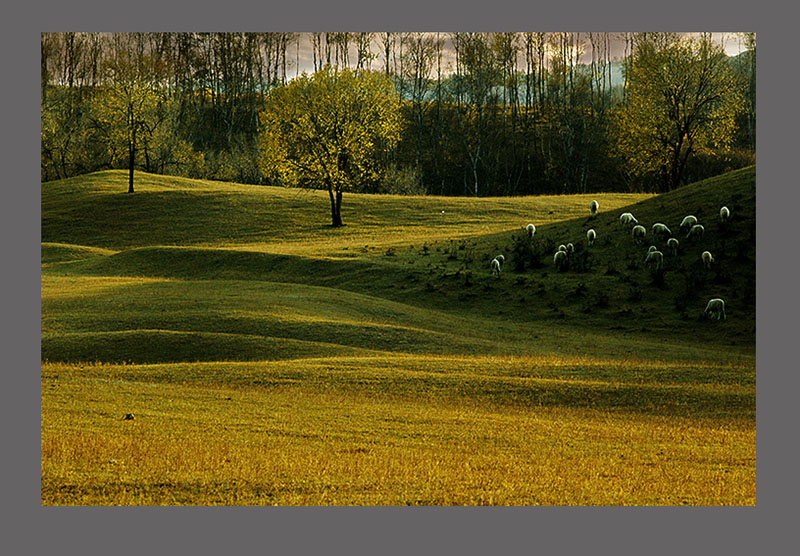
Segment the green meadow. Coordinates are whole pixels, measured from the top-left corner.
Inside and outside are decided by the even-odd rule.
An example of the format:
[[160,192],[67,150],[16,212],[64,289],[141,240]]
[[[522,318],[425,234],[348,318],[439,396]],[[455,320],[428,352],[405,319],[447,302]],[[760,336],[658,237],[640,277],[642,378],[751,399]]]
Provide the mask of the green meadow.
[[[456,198],[344,194],[341,228],[330,228],[326,192],[243,185],[137,173],[136,193],[127,195],[127,173],[113,170],[42,184],[41,499],[43,505],[750,505],[756,504],[755,233],[755,170],[752,166],[660,195],[610,194],[500,198]],[[677,255],[650,236],[652,223],[665,222],[680,241]],[[677,228],[684,215],[694,214],[705,227],[703,239],[687,241]],[[645,243],[636,244],[618,218],[628,210],[648,229]],[[553,267],[553,251],[565,242],[575,244],[574,263],[564,272]],[[726,320],[704,318],[705,304],[713,296],[726,300]],[[644,257],[652,243],[665,253],[661,272],[645,268]],[[501,253],[506,259],[499,277],[491,275],[489,261]],[[717,213],[723,204],[731,208],[732,220],[721,224]],[[715,264],[706,269],[699,258],[704,249],[713,253]],[[537,226],[532,242],[523,231],[529,221]],[[588,213],[592,198],[601,206],[596,218]],[[597,241],[589,247],[585,233],[595,228]]]

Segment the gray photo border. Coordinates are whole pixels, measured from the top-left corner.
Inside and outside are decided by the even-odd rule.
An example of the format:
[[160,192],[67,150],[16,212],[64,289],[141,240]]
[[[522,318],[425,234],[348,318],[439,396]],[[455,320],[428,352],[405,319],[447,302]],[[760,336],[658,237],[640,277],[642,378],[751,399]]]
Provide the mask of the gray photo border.
[[[798,296],[790,291],[796,286],[797,264],[783,255],[793,237],[779,234],[795,222],[789,213],[797,204],[796,174],[791,173],[797,128],[789,124],[798,92],[790,24],[797,21],[797,10],[780,1],[763,2],[674,0],[657,5],[631,0],[562,2],[547,5],[500,0],[490,2],[411,0],[387,4],[364,0],[312,1],[289,3],[201,0],[177,3],[150,0],[114,5],[98,0],[57,1],[33,1],[6,9],[2,50],[5,62],[3,152],[11,172],[4,177],[3,243],[12,256],[4,274],[3,351],[8,355],[3,366],[3,422],[6,436],[14,441],[4,451],[3,545],[14,553],[187,553],[200,554],[256,552],[312,554],[317,553],[507,553],[513,551],[551,553],[679,554],[698,553],[751,554],[798,544],[788,537],[795,525],[796,455],[796,406],[788,397],[797,390],[797,364],[790,355],[798,330],[791,318]],[[758,444],[757,506],[748,508],[49,508],[40,505],[40,226],[39,125],[39,37],[43,31],[195,31],[324,30],[453,30],[686,31],[756,31],[759,41],[758,69],[757,286],[757,376]]]

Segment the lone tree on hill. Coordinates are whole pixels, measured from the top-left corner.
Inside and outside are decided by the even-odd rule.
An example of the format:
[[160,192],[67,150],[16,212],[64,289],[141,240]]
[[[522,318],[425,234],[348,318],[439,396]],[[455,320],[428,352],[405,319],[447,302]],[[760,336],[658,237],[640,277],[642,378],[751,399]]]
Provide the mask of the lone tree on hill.
[[305,72],[286,86],[271,91],[265,109],[261,115],[262,131],[260,165],[263,173],[275,182],[285,185],[327,190],[330,198],[332,226],[342,226],[341,203],[343,190],[360,191],[381,178],[387,162],[387,155],[398,141],[400,132],[399,99],[390,79],[378,72],[327,67],[309,76]]
[[124,145],[127,151],[129,176],[128,193],[134,193],[134,172],[137,147],[143,136],[152,136],[166,118],[167,94],[163,82],[165,71],[165,63],[146,51],[145,38],[142,33],[123,33],[112,36],[109,55],[105,63],[105,79],[95,111],[94,124],[99,128],[108,130],[108,139],[111,144]]
[[692,154],[722,149],[731,144],[736,127],[736,117],[744,108],[741,84],[722,47],[713,43],[707,34],[697,39],[670,33],[639,33],[634,38],[634,48],[631,62],[626,72],[628,104],[619,110],[617,120],[617,148],[626,160],[629,171],[637,176],[659,173],[664,191],[679,187],[687,161]]

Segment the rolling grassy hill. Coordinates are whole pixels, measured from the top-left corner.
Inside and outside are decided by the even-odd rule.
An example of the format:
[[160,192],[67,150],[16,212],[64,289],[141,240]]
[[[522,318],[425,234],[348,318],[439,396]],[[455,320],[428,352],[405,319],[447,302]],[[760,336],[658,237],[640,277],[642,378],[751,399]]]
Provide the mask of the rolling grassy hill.
[[[344,195],[342,229],[329,227],[327,197],[320,192],[200,181],[138,173],[137,193],[126,194],[126,173],[113,171],[42,184],[42,328],[43,500],[47,503],[389,503],[393,504],[754,503],[755,491],[755,168],[747,168],[660,195],[613,194],[487,199]],[[649,237],[653,222],[665,222],[675,234],[684,215],[692,213],[707,227],[703,240],[682,243],[677,257]],[[536,446],[501,414],[534,428],[567,428],[576,442],[555,448],[549,434],[536,432]],[[227,408],[230,401],[285,408],[298,425]],[[617,219],[624,208],[648,228],[648,241],[637,246]],[[557,244],[575,243],[578,263],[558,273],[551,260]],[[651,273],[642,263],[651,242],[666,252],[664,273]],[[728,320],[708,321],[701,314],[709,297],[725,298]],[[538,457],[537,478],[502,489],[529,459]],[[230,458],[203,466],[174,471],[175,458],[215,459],[223,452]],[[561,480],[555,470],[580,457],[585,473]],[[158,463],[128,442],[133,438],[172,457]],[[501,252],[507,258],[501,278],[491,277],[488,261]],[[339,453],[352,467],[331,469],[323,453]],[[133,407],[140,418],[130,427],[115,420]],[[608,459],[627,435],[637,438],[625,453]],[[708,248],[717,261],[709,271],[700,263],[700,253]],[[523,228],[530,221],[538,227],[529,251]],[[717,216],[720,205],[731,208],[732,220],[723,227]],[[108,465],[120,451],[128,454],[128,468]],[[78,454],[65,437],[97,447]],[[367,485],[352,479],[370,459]],[[587,246],[584,232],[591,226],[599,235],[594,247]],[[660,464],[649,458],[658,451],[675,457]],[[599,215],[588,217],[590,199],[600,201]],[[456,452],[476,466],[465,471]],[[411,468],[395,469],[393,461],[406,461]],[[285,438],[306,439],[288,446]]]
[[[601,212],[595,219],[573,215],[587,213],[588,197],[548,197],[498,200],[351,196],[355,222],[341,231],[324,228],[315,212],[325,200],[304,191],[304,204],[292,205],[297,192],[271,188],[218,185],[155,176],[131,197],[126,195],[119,172],[99,175],[120,182],[83,190],[86,199],[67,194],[74,180],[43,185],[43,302],[44,358],[53,359],[70,352],[56,338],[63,333],[140,330],[278,337],[337,343],[368,349],[389,348],[397,334],[400,351],[419,345],[422,329],[436,335],[438,322],[449,330],[458,325],[467,343],[480,345],[471,335],[487,318],[496,332],[524,327],[535,332],[524,339],[538,338],[525,353],[555,344],[572,353],[581,352],[586,332],[603,337],[602,344],[632,341],[681,342],[713,349],[720,344],[753,350],[755,318],[754,169],[748,169],[626,206],[635,196],[600,196]],[[664,221],[676,232],[683,215],[693,212],[708,229],[703,240],[682,246],[678,257],[667,256],[663,280],[655,279],[643,266],[647,245],[635,246],[616,218],[624,205],[645,224]],[[291,314],[305,307],[314,324],[290,327],[266,316],[268,307],[281,305],[273,292],[279,283],[312,286],[295,295]],[[557,244],[571,242],[588,255],[581,271],[556,273],[550,257]],[[514,239],[529,220],[537,223],[534,269],[513,253]],[[698,319],[709,297],[724,297],[730,319],[722,324]],[[383,343],[352,322],[375,321],[370,315],[388,302],[401,303],[400,309],[379,311],[389,317],[372,325],[387,336]],[[316,314],[330,297],[354,307],[347,319]],[[114,295],[94,295],[94,286],[105,291],[106,277],[162,278],[114,285]],[[488,261],[501,252],[507,257],[506,271],[498,281],[489,275]],[[174,246],[163,239],[197,235],[212,246]],[[115,225],[101,218],[109,203],[135,205],[128,214],[113,213]],[[735,218],[721,231],[716,211],[727,203]],[[698,255],[709,248],[718,262],[711,271],[703,269]],[[463,215],[463,224],[441,223],[439,207],[448,202],[445,214]],[[431,312],[427,328],[404,313],[412,309]],[[72,302],[50,300],[50,289],[74,293]],[[599,238],[591,250],[585,243],[585,229],[595,228]],[[271,223],[271,227],[244,244],[256,228],[252,222]],[[230,358],[250,358],[261,352],[242,349],[238,357],[233,343]],[[576,342],[565,341],[553,327],[578,335]],[[163,354],[132,357],[131,361],[163,360]],[[278,219],[279,214],[306,223],[293,227]],[[86,287],[86,280],[65,280],[77,276],[99,277]],[[298,245],[299,254],[283,254],[288,245]],[[381,226],[388,230],[379,241],[374,235]],[[306,237],[299,243],[285,242],[294,235]],[[154,299],[161,305],[160,311],[148,311]],[[131,350],[120,350],[118,360],[134,354]],[[121,299],[139,302],[140,307],[120,303]],[[367,217],[356,209],[370,204]],[[75,354],[92,359],[91,349]],[[607,356],[625,355],[608,348]],[[138,337],[130,336],[132,343],[143,345]],[[55,243],[66,236],[72,244]],[[421,242],[419,227],[428,230]],[[282,199],[288,206],[275,207]]]

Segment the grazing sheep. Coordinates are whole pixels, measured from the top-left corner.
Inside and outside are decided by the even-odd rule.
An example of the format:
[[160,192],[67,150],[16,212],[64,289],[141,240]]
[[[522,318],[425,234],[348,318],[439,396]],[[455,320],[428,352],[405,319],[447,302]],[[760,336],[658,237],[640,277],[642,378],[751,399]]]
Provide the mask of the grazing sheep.
[[661,223],[655,223],[652,228],[653,235],[657,238],[665,239],[671,237],[672,234],[670,230],[665,224]]
[[673,256],[677,256],[677,253],[679,245],[679,241],[675,238],[670,238],[667,242],[667,246],[671,249]]
[[725,304],[723,299],[719,298],[714,298],[709,300],[709,301],[704,312],[707,315],[711,318],[715,318],[718,320],[722,319],[726,319],[725,308]]
[[503,265],[505,260],[503,255],[502,254],[495,256],[495,259],[499,261],[501,268]]
[[702,238],[704,234],[704,228],[701,224],[697,224],[692,226],[692,227],[686,236],[686,239]]
[[642,225],[637,225],[632,228],[632,236],[635,243],[639,244],[643,242],[646,235],[646,230]]
[[597,214],[599,208],[599,204],[596,200],[592,200],[594,201],[591,201],[590,206],[591,215],[594,216]]
[[557,250],[560,251],[567,252],[567,248],[566,245],[562,244],[560,244]]
[[569,256],[573,255],[575,251],[574,245],[572,243],[568,243],[566,246],[566,251],[568,255]]
[[494,258],[491,262],[490,264],[491,268],[491,273],[498,278],[500,277],[502,263],[496,258]]
[[679,227],[680,233],[686,233],[690,230],[692,226],[697,225],[698,221],[696,217],[692,215],[687,215],[682,221]]
[[727,222],[729,220],[730,216],[730,210],[725,206],[723,206],[720,210],[720,219],[723,224]]
[[593,244],[596,238],[596,233],[594,229],[589,229],[587,232],[587,238],[588,244],[589,246],[593,246]]
[[660,269],[662,265],[663,261],[663,253],[657,250],[653,251],[649,251],[645,259],[645,266],[655,266],[656,270]]
[[529,223],[525,228],[528,234],[528,236],[531,240],[534,236],[535,232],[535,226],[531,223]]
[[701,258],[704,265],[706,269],[710,269],[711,265],[711,264],[715,262],[712,255],[709,251],[705,251],[701,254]]
[[559,271],[564,270],[567,266],[568,262],[567,255],[566,251],[558,250],[554,255],[554,264]]
[[655,245],[651,245],[648,249],[648,253],[659,250],[658,249]]
[[619,220],[621,224],[625,225],[634,224],[638,224],[638,220],[629,212],[621,214]]

